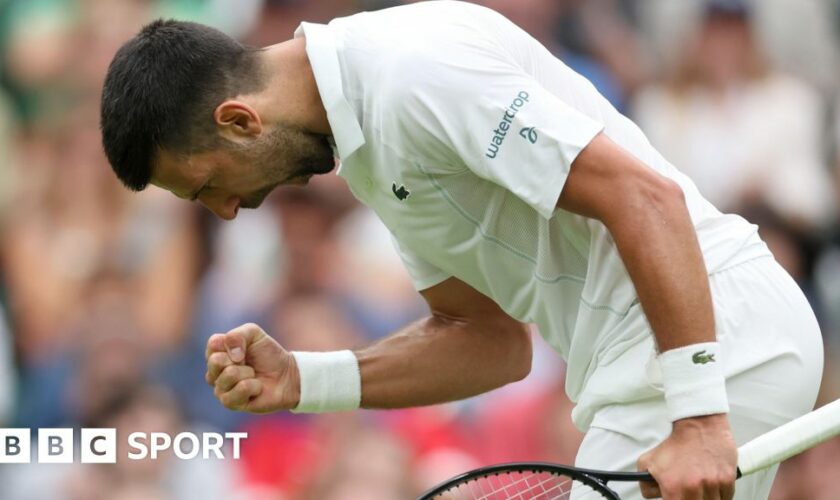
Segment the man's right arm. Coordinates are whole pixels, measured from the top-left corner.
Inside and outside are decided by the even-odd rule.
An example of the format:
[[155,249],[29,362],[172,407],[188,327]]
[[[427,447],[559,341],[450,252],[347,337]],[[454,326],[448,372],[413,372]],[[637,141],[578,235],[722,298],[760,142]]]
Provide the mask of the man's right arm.
[[[457,400],[480,394],[524,378],[530,372],[532,349],[530,331],[526,325],[510,317],[494,302],[457,278],[450,278],[421,292],[430,307],[430,315],[377,342],[356,351],[361,378],[361,406],[367,408],[398,408],[427,405]],[[300,400],[300,378],[295,357],[255,324],[248,324],[209,338],[206,355],[208,362],[207,382],[214,387],[216,397],[229,409],[259,413],[296,408]]]
[[404,328],[398,332],[356,352],[361,373],[362,387],[361,406],[367,408],[396,408],[434,404],[462,399],[483,393],[523,378],[530,372],[532,349],[530,333],[526,325],[510,317],[494,302],[457,278],[449,278],[444,281],[421,292],[430,307],[431,315]]

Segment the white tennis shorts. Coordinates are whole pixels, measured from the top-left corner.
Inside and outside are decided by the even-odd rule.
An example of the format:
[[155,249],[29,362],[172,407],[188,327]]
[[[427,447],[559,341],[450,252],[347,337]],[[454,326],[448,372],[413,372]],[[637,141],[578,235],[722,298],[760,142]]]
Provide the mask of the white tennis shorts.
[[[720,344],[730,410],[728,417],[736,443],[740,445],[811,410],[816,399],[823,371],[823,344],[818,324],[804,295],[793,280],[771,256],[749,261],[710,275],[718,340]],[[576,458],[576,466],[595,469],[635,471],[638,456],[662,442],[670,433],[671,425],[667,418],[664,397],[612,405],[601,409],[586,434]],[[777,468],[773,467],[737,480],[735,498],[739,500],[767,499]],[[642,498],[638,484],[613,482],[609,485],[625,500]],[[646,360],[628,359],[628,363],[644,363]]]

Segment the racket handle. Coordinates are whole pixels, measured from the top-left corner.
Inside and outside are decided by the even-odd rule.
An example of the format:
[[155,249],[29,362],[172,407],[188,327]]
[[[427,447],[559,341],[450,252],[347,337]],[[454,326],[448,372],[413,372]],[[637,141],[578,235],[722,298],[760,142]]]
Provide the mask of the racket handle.
[[738,468],[743,476],[759,470],[776,464],[807,449],[823,442],[839,434],[840,430],[840,399],[803,416],[789,422],[739,447],[738,452]]

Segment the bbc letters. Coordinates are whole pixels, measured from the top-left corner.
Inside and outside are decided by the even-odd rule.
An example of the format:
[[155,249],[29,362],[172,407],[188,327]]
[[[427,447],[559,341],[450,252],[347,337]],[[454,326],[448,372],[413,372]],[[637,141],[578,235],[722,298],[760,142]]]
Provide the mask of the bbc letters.
[[78,460],[82,463],[116,463],[118,459],[139,460],[149,459],[156,460],[169,450],[179,459],[185,460],[198,459],[240,459],[241,441],[248,438],[246,432],[205,432],[201,433],[183,432],[173,435],[161,432],[134,432],[126,436],[124,445],[120,445],[116,428],[84,428],[79,430],[54,428],[37,429],[37,437],[29,428],[0,429],[0,464],[27,463],[34,461],[41,463],[73,463]]

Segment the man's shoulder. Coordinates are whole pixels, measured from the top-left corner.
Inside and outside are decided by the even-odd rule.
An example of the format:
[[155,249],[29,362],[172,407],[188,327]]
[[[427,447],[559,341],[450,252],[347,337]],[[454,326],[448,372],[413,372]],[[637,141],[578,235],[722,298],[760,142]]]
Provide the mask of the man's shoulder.
[[404,76],[418,77],[423,75],[436,76],[431,72],[475,65],[477,57],[503,51],[504,40],[497,27],[500,23],[515,26],[500,14],[486,7],[459,1],[431,1],[400,6],[336,19],[329,23],[340,41],[337,48],[349,71],[364,71],[376,83],[386,83],[389,77]]
[[[499,13],[489,8],[474,3],[456,0],[437,0],[433,1],[424,1],[377,10],[358,13],[350,16],[333,19],[329,24],[347,29],[362,27],[368,30],[373,29],[404,28],[425,30],[428,34],[434,34],[437,28],[450,24],[478,24],[488,21],[496,21],[509,22]],[[431,37],[426,40],[432,41]]]

